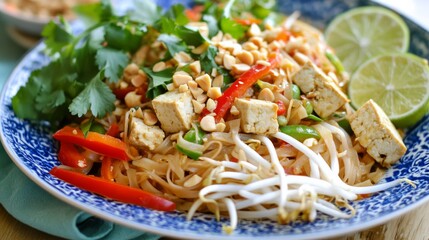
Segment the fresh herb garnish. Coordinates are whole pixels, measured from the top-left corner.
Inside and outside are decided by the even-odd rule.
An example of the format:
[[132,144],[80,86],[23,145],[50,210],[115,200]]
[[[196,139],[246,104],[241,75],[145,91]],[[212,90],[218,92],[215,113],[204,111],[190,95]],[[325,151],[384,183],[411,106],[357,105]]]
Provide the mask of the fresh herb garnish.
[[[115,13],[109,1],[103,0],[98,3],[75,7],[77,15],[87,24],[87,29],[77,35],[73,33],[72,28],[64,19],[47,24],[42,34],[44,38],[45,47],[44,51],[51,59],[48,65],[32,72],[26,85],[20,88],[12,100],[12,107],[18,117],[33,120],[45,120],[58,123],[72,115],[79,117],[90,115],[96,118],[101,118],[115,109],[115,97],[108,85],[117,83],[122,76],[123,71],[130,61],[130,57],[143,45],[151,45],[155,40],[163,43],[167,51],[162,60],[168,60],[174,57],[176,53],[185,52],[201,62],[202,71],[211,74],[214,69],[223,75],[225,85],[233,81],[229,71],[216,64],[215,58],[218,52],[217,48],[211,45],[209,39],[217,34],[221,30],[240,41],[244,36],[248,27],[238,23],[235,19],[244,18],[240,15],[244,10],[252,12],[255,17],[263,17],[267,14],[266,7],[270,5],[270,0],[260,2],[247,0],[244,6],[242,1],[236,0],[223,1],[219,4],[214,2],[196,3],[202,5],[203,9],[192,18],[186,14],[186,9],[182,4],[174,5],[169,9],[164,11],[151,0],[135,1],[132,9],[124,15]],[[152,99],[167,91],[167,84],[171,83],[173,73],[179,69],[172,67],[159,72],[152,72],[152,66],[155,62],[149,60],[142,63],[141,69],[148,75],[148,88],[145,97]],[[197,17],[208,25],[208,37],[204,35],[189,22]],[[200,54],[194,54],[192,50],[203,45],[207,45],[206,50]]]
[[150,84],[149,82],[148,90],[146,96],[150,99],[152,99],[159,95],[164,94],[167,90],[167,84],[171,83],[174,70],[173,68],[168,68],[162,71],[157,72],[153,72],[150,68],[143,68],[144,72],[147,74],[150,79]]

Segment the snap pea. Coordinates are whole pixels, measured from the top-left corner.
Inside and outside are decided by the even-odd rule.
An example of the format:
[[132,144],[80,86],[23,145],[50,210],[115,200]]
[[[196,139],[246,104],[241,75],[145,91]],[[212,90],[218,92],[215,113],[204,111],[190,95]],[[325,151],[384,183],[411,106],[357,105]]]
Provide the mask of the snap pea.
[[286,125],[288,126],[284,126],[280,127],[280,131],[294,138],[299,141],[304,141],[305,139],[312,138],[320,139],[320,135],[316,129],[310,126],[302,125]]
[[292,95],[293,99],[295,99],[299,100],[301,95],[301,93],[300,89],[297,85],[293,84],[292,85]]
[[318,122],[322,122],[323,120],[315,115],[313,114],[309,114],[306,119],[311,120]]
[[304,108],[305,108],[308,115],[312,114],[313,110],[313,107],[310,101],[306,100],[304,100]]
[[353,131],[348,120],[346,118],[346,114],[345,112],[341,112],[339,113],[334,113],[333,116],[334,120],[337,121],[338,125],[346,131],[347,133],[352,134],[353,134]]
[[345,69],[344,68],[341,62],[337,56],[331,52],[329,51],[328,50],[325,54],[326,56],[329,60],[334,66],[335,68],[340,74],[344,72]]
[[304,100],[304,108],[305,108],[308,115],[306,119],[311,120],[318,122],[322,122],[323,120],[315,115],[313,114],[312,114],[314,109],[313,108],[313,107],[310,101],[306,100]]

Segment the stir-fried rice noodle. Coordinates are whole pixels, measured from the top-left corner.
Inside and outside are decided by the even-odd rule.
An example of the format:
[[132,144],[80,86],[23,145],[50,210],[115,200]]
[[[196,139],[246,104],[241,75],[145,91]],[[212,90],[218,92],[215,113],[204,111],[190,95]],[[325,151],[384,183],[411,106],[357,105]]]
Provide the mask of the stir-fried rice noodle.
[[[290,40],[279,47],[272,46],[258,51],[277,51],[281,57],[283,66],[270,71],[273,101],[281,101],[286,108],[283,125],[302,125],[311,126],[320,134],[320,138],[311,137],[300,141],[280,131],[273,134],[252,134],[242,131],[239,117],[225,118],[225,130],[206,132],[202,144],[192,143],[184,140],[184,131],[168,134],[153,150],[139,149],[130,142],[131,121],[135,118],[141,118],[144,109],[154,110],[151,103],[144,103],[131,109],[118,103],[115,112],[98,122],[107,128],[114,123],[121,126],[121,137],[128,147],[129,162],[114,160],[112,165],[115,182],[144,190],[176,202],[178,210],[187,211],[187,218],[191,219],[198,212],[211,212],[219,219],[221,215],[229,216],[230,224],[223,229],[228,232],[236,228],[239,219],[272,219],[284,224],[299,219],[314,220],[319,213],[339,218],[351,218],[355,212],[348,202],[358,199],[365,195],[384,190],[406,180],[400,179],[392,182],[378,183],[383,176],[385,171],[347,131],[340,127],[336,120],[328,118],[323,121],[311,121],[307,119],[309,113],[305,106],[306,98],[296,99],[292,97],[292,74],[303,65],[302,61],[317,57],[323,71],[341,86],[347,79],[336,71],[324,54],[326,46],[320,33],[313,28],[297,20],[299,14],[295,13],[279,28],[268,28],[260,35],[269,41],[271,35],[284,29],[298,31],[297,36],[292,36]],[[185,144],[188,149],[203,153],[197,160],[191,159],[176,148],[176,144]],[[156,59],[156,55],[150,53],[155,44],[142,47],[146,54],[144,59]],[[213,44],[219,47],[222,35],[212,38]],[[259,98],[249,89],[243,97],[252,98]],[[341,110],[348,115],[354,111],[346,104]],[[193,123],[191,128],[198,132],[198,126]],[[158,47],[155,53],[162,51]]]

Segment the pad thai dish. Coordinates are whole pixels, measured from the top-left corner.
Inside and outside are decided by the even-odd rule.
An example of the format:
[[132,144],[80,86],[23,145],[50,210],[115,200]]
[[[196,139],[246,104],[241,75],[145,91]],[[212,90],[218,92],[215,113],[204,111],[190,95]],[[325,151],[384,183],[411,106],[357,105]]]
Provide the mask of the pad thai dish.
[[[350,106],[346,91],[349,76],[319,30],[299,20],[299,13],[271,18],[250,12],[234,12],[231,1],[222,5],[211,4],[197,5],[190,10],[178,5],[157,17],[156,21],[137,21],[139,16],[113,17],[107,22],[96,25],[70,41],[76,51],[95,46],[93,62],[79,63],[82,59],[71,51],[69,45],[55,46],[46,40],[48,51],[58,69],[67,71],[66,60],[70,58],[77,64],[95,67],[79,93],[66,92],[64,102],[71,105],[64,108],[69,114],[55,114],[57,119],[61,116],[61,127],[53,136],[58,142],[58,158],[61,164],[51,170],[51,174],[72,184],[112,199],[163,211],[186,211],[189,220],[197,212],[211,213],[217,218],[228,216],[230,221],[224,232],[231,232],[239,225],[239,219],[272,219],[283,224],[297,220],[313,221],[320,214],[340,218],[351,218],[355,210],[349,203],[409,180],[404,179],[379,183],[387,168],[397,162],[406,151],[401,135],[380,107],[372,99],[356,110]],[[54,26],[67,33],[67,24],[63,22]],[[93,33],[98,29],[104,30],[101,40]],[[37,76],[44,76],[42,68]],[[85,78],[76,77],[77,82]]]

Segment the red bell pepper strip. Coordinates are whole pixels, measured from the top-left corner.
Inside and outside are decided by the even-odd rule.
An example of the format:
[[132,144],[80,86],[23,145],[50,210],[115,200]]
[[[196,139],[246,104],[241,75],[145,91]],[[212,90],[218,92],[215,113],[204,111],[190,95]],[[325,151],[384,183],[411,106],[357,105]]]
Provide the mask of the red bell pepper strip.
[[283,30],[285,31],[280,31],[278,35],[276,36],[276,40],[281,41],[288,42],[290,38],[292,35],[289,31]]
[[125,143],[119,139],[108,135],[102,134],[95,132],[88,132],[87,136],[85,137],[82,131],[78,128],[74,128],[69,126],[66,126],[58,131],[52,136],[57,140],[64,142],[70,143],[86,148],[99,154],[103,155],[117,159],[124,160],[129,160],[127,153],[127,147]]
[[239,24],[245,26],[249,26],[253,24],[257,24],[257,25],[261,23],[262,21],[262,20],[255,18],[242,19],[238,18],[234,18],[234,21]]
[[285,105],[283,101],[280,100],[275,103],[278,105],[277,116],[280,116],[285,114],[286,113],[286,109]]
[[85,175],[80,173],[64,169],[57,167],[55,167],[49,172],[54,176],[79,188],[95,193],[113,200],[121,201],[121,202],[133,204],[152,209],[162,211],[174,211],[176,208],[176,204],[171,201],[142,190],[126,186],[97,177],[89,175]]
[[114,94],[118,100],[124,100],[125,96],[129,93],[136,90],[136,87],[132,86],[128,86],[130,87],[122,88],[118,88],[114,90],[113,91]]
[[[227,88],[224,92],[222,96],[217,99],[217,106],[213,113],[217,113],[215,117],[216,122],[219,122],[225,115],[231,107],[235,99],[236,98],[244,95],[247,90],[259,79],[263,77],[268,74],[270,70],[276,66],[280,61],[279,55],[273,52],[269,58],[270,65],[258,64],[252,66],[249,70],[244,73]],[[201,115],[202,117],[210,113],[207,109],[204,109]]]
[[102,178],[107,180],[112,181],[114,180],[112,170],[112,159],[108,157],[104,157],[102,160],[101,167],[101,176]]
[[111,137],[116,137],[118,136],[120,132],[119,125],[115,123],[112,123],[108,129],[106,133],[106,135],[113,136]]
[[197,5],[190,9],[189,8],[184,10],[186,11],[184,12],[188,19],[191,21],[197,22],[200,21],[200,20],[202,16],[202,11],[204,10],[204,6],[200,5]]
[[87,161],[85,157],[79,152],[73,144],[65,142],[61,142],[60,149],[58,154],[58,158],[60,162],[64,165],[75,168],[83,169],[83,168],[87,167]]

